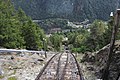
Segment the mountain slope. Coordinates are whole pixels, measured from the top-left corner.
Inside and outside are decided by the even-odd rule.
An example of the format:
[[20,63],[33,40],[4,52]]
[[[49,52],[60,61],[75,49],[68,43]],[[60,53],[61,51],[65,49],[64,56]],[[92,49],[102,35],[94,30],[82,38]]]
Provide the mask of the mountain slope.
[[38,19],[55,18],[64,18],[69,19],[73,21],[82,21],[86,19],[88,19],[93,20],[97,18],[97,19],[108,20],[110,12],[113,11],[115,11],[116,7],[118,3],[118,1],[116,0],[12,0],[16,8],[18,8],[20,6],[26,13],[27,14],[33,18],[34,19]]

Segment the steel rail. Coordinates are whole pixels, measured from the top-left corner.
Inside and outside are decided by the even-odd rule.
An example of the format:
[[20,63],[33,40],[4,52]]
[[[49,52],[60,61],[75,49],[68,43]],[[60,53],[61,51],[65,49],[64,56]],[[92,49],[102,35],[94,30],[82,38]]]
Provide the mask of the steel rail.
[[83,76],[82,78],[83,75],[80,68],[79,64],[77,60],[73,54],[74,53],[69,53],[71,54],[72,54],[72,55],[74,58],[77,65],[78,71],[79,77],[80,75],[80,80],[84,80]]
[[58,54],[57,53],[48,61],[40,72],[35,80],[40,80],[40,78],[47,67],[54,57],[56,57]]
[[59,58],[57,67],[56,76],[56,80],[59,80],[59,76],[60,64],[60,59],[63,53],[62,53]]

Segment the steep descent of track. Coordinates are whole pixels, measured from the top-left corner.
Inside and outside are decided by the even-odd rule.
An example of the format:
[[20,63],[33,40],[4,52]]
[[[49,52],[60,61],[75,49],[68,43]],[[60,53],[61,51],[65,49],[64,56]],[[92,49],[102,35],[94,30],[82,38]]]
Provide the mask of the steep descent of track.
[[60,53],[62,54],[57,54],[52,57],[45,66],[35,80],[83,80],[82,76],[81,75],[79,64],[78,64],[76,59],[74,55],[71,53]]

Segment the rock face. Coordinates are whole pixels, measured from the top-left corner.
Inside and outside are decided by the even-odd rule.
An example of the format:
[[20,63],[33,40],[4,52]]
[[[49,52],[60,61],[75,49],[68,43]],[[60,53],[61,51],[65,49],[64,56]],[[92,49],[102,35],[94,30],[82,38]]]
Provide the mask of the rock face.
[[[104,68],[106,64],[107,59],[108,57],[109,45],[108,45],[104,47],[100,50],[94,53],[96,55],[92,55],[95,57],[95,61],[93,62],[89,61],[92,56],[90,57],[88,54],[89,57],[84,59],[83,57],[83,61],[88,62],[86,63],[90,64],[88,68],[92,69],[93,72],[94,70],[94,76],[95,74],[97,78],[100,79],[101,79]],[[118,76],[120,73],[120,41],[116,41],[115,46],[114,52],[112,56],[112,61],[111,59],[112,63],[111,61],[110,66],[109,72],[110,72],[109,76],[109,80],[117,80]],[[84,58],[86,56],[85,54]]]
[[[109,68],[110,75],[109,76],[109,80],[116,80],[120,71],[120,41],[116,41],[114,52],[112,56],[112,62],[110,64],[110,70]],[[108,57],[109,45],[106,46],[102,49],[96,53],[95,58],[96,58],[96,62],[93,64],[96,65],[98,70],[95,70],[99,72],[99,76],[98,76],[100,79],[103,72],[106,62]]]
[[110,12],[113,11],[115,11],[116,8],[119,4],[118,0],[12,0],[12,1],[17,9],[20,6],[27,14],[28,15],[32,17],[34,19],[38,19],[55,18],[64,18],[69,19],[73,21],[82,21],[86,19],[94,20],[96,18],[106,20],[108,20]]
[[58,0],[60,1],[56,0],[48,0],[46,3],[46,9],[47,13],[56,14],[72,14],[74,8],[74,4],[75,0]]

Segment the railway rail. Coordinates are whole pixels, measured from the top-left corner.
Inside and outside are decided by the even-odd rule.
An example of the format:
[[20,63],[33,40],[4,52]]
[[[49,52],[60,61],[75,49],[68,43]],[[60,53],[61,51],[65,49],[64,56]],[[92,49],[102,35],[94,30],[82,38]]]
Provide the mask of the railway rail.
[[78,63],[75,57],[72,53],[58,53],[60,54],[55,54],[46,64],[38,75],[35,80],[84,80],[81,74],[81,71]]

